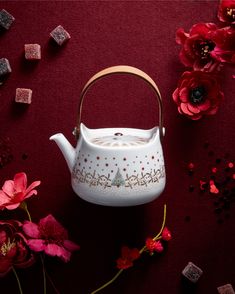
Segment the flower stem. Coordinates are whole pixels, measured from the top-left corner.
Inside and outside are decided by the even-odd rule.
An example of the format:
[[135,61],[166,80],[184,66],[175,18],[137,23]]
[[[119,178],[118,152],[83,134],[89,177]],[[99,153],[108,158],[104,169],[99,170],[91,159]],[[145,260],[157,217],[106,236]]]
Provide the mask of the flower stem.
[[46,274],[45,270],[44,257],[43,258],[42,254],[40,254],[41,264],[42,262],[43,277],[43,293],[46,294],[47,290],[46,292]]
[[[164,209],[163,220],[161,228],[159,232],[153,239],[155,241],[159,239],[161,239],[161,238],[160,236],[165,226],[166,220],[166,204],[164,204]],[[144,246],[140,249],[139,253],[142,254],[143,252],[144,250],[145,252],[146,246]]]
[[26,202],[22,202],[20,206],[23,210],[27,213],[29,221],[32,222],[32,220],[31,216],[27,207],[27,203]]
[[45,273],[47,278],[51,284],[53,288],[54,289],[56,294],[60,294],[60,293],[56,287],[50,276],[44,267],[45,271]]
[[[115,276],[110,280],[106,283],[94,291],[90,293],[93,294],[94,294],[98,292],[106,287],[115,281],[123,271],[123,269],[122,269],[120,270],[119,270]],[[161,228],[159,232],[153,239],[155,241],[162,238],[160,237],[162,236],[160,236],[165,226],[166,220],[166,204],[164,204],[164,211],[163,220]],[[146,248],[146,246],[143,246],[139,251],[139,252],[141,255]]]
[[24,294],[23,293],[21,285],[17,272],[16,273],[14,266],[12,269],[14,274],[17,281],[20,294]]
[[94,291],[90,293],[93,294],[94,294],[98,292],[106,287],[116,280],[123,271],[123,269],[122,269],[120,270],[119,270],[115,276],[110,280],[106,283]]

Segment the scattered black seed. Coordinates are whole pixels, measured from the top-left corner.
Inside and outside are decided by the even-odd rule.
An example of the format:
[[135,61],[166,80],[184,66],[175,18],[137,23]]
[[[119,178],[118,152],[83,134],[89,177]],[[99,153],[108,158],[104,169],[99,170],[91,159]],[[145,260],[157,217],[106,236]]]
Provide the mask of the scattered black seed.
[[211,175],[210,178],[210,179],[215,180],[216,179],[215,175]]
[[219,206],[217,209],[216,207],[214,211],[216,214],[220,214],[222,211],[222,210]]
[[192,192],[194,191],[195,187],[192,185],[189,186],[189,191]]
[[219,158],[218,159],[217,157],[216,162],[218,165],[221,161],[221,159]]
[[223,219],[219,219],[216,221],[220,224],[221,224],[225,221]]
[[28,156],[25,152],[23,155],[22,153],[22,159],[25,160],[29,157]]
[[230,170],[229,166],[228,168],[227,166],[225,169],[225,172],[229,172]]
[[190,216],[185,216],[185,221],[188,222],[192,219],[191,218]]
[[209,143],[207,141],[206,143],[205,141],[204,146],[205,149],[209,147]]
[[195,173],[194,172],[193,170],[188,170],[188,175],[191,176]]

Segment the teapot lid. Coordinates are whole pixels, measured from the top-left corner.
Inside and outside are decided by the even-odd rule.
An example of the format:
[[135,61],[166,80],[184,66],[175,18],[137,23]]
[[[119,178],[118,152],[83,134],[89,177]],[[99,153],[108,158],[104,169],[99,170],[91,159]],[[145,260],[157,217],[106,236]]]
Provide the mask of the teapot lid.
[[96,137],[94,138],[90,141],[94,144],[102,146],[117,147],[130,147],[143,145],[149,142],[149,138],[139,137],[141,136],[130,135],[126,135],[120,132],[117,132],[112,135],[99,137]]
[[145,130],[129,128],[114,128],[92,129],[88,129],[85,125],[81,123],[81,133],[84,139],[89,142],[95,145],[106,147],[112,147],[116,148],[121,147],[136,147],[145,145],[154,140],[158,133],[159,128],[155,127],[149,130]]

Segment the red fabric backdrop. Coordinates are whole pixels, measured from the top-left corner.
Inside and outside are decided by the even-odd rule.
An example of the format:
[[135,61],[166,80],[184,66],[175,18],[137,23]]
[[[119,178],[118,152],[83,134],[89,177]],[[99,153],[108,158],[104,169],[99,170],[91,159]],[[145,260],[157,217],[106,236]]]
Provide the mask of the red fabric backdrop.
[[[102,292],[105,293],[171,294],[188,293],[214,294],[217,286],[231,282],[235,287],[234,254],[235,241],[234,232],[234,207],[219,217],[214,213],[213,195],[199,193],[198,184],[201,175],[208,175],[208,168],[218,158],[225,162],[225,152],[230,154],[229,161],[234,159],[235,85],[232,76],[235,68],[227,67],[221,81],[225,98],[216,116],[193,122],[179,115],[171,97],[180,76],[185,69],[179,61],[179,47],[175,42],[175,30],[183,26],[187,31],[196,22],[218,22],[216,15],[219,1],[89,1],[65,2],[45,1],[37,2],[1,1],[0,7],[9,11],[16,19],[10,30],[0,35],[0,57],[8,58],[12,67],[12,73],[0,89],[0,135],[9,138],[14,159],[0,171],[1,184],[22,170],[27,173],[30,182],[40,179],[42,183],[38,195],[27,202],[35,222],[51,212],[68,230],[71,239],[81,245],[81,250],[73,255],[69,263],[65,264],[54,258],[48,258],[45,264],[60,293],[88,293],[107,281],[116,273],[115,261],[120,254],[120,246],[142,247],[146,238],[155,234],[160,229],[164,203],[167,203],[167,225],[173,233],[173,239],[165,252],[159,256],[140,259],[134,267],[122,274],[118,280]],[[119,208],[103,207],[85,202],[75,195],[70,185],[70,175],[64,160],[55,144],[47,139],[54,133],[63,132],[74,145],[72,131],[76,122],[79,93],[88,79],[98,71],[106,67],[125,64],[137,67],[149,74],[158,85],[163,96],[165,136],[163,145],[166,164],[167,183],[164,193],[156,200],[151,203],[137,207]],[[149,128],[157,124],[157,107],[152,93],[143,82],[133,77],[115,76],[101,81],[91,89],[84,104],[83,121],[91,128],[118,126]],[[25,293],[42,293],[42,276],[40,262],[30,268],[18,271]],[[181,280],[181,272],[189,260],[203,269],[204,273],[195,288],[189,287]],[[61,23],[72,36],[66,46],[59,48],[49,41],[49,32]],[[33,64],[24,60],[23,49],[25,43],[39,43],[42,48],[42,60]],[[32,88],[33,100],[29,108],[13,103],[16,87]],[[12,274],[8,274],[0,283],[0,293],[17,293],[17,286]],[[196,163],[196,171],[192,177],[187,174],[186,164],[191,161]],[[190,193],[188,189],[190,184],[195,185],[195,190]],[[54,293],[52,287],[48,283],[48,293]],[[22,154],[27,154],[27,159],[22,159]],[[205,142],[210,143],[206,149]]]

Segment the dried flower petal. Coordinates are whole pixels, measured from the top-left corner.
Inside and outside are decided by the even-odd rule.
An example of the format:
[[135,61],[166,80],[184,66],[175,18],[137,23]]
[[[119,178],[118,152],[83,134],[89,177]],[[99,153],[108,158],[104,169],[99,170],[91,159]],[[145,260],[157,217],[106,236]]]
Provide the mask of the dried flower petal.
[[219,192],[219,191],[215,184],[213,180],[211,180],[210,183],[210,193],[214,194],[218,194]]
[[117,259],[116,264],[117,262],[117,268],[122,269],[126,269],[132,266],[133,265],[133,261],[139,258],[140,254],[138,249],[136,248],[131,249],[126,246],[123,246],[121,250],[121,257]]

